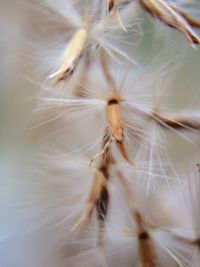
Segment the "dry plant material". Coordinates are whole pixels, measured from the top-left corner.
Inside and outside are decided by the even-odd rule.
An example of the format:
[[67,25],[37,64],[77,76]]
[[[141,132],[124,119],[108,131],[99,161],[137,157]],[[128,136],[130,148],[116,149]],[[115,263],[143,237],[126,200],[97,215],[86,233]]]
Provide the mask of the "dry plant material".
[[[98,219],[101,227],[103,221],[103,225],[104,223],[105,218],[107,214],[108,209],[109,197],[109,193],[107,187],[103,186],[101,190],[100,197],[99,196],[98,200],[96,204],[96,208],[98,217]],[[102,165],[99,170],[100,170],[101,174],[102,172],[103,174],[106,179],[106,182],[109,179],[108,164],[102,164]]]
[[[111,33],[120,26],[126,31],[120,16],[128,13],[121,13],[121,7],[131,1],[105,0],[104,5],[101,1],[93,3],[94,11],[90,10],[90,6],[86,8],[90,18],[87,22],[91,22],[91,27],[87,23],[83,23],[76,25],[76,31],[72,36],[63,54],[62,59],[55,72],[48,77],[52,79],[53,86],[57,86],[62,81],[66,81],[72,75],[81,59],[83,61],[84,70],[76,80],[73,93],[78,98],[58,99],[58,104],[63,102],[63,106],[58,105],[56,108],[50,103],[53,112],[60,112],[56,117],[46,122],[48,123],[62,116],[67,111],[71,112],[76,111],[91,103],[103,102],[101,113],[107,117],[103,125],[105,133],[99,153],[93,158],[91,162],[98,157],[100,158],[93,174],[91,187],[86,194],[86,203],[84,203],[83,211],[72,229],[74,231],[85,225],[94,215],[97,225],[97,248],[101,250],[102,254],[102,266],[106,267],[105,247],[105,222],[108,218],[110,195],[108,183],[112,178],[110,168],[111,164],[115,164],[115,171],[121,183],[120,189],[125,191],[126,204],[135,223],[131,230],[131,238],[135,238],[138,245],[138,258],[142,267],[158,267],[159,253],[157,250],[153,230],[158,227],[150,224],[146,219],[146,212],[142,213],[135,198],[130,182],[124,178],[125,168],[121,172],[120,165],[120,160],[113,159],[111,145],[115,144],[121,156],[128,162],[133,164],[129,157],[125,144],[125,137],[134,132],[138,142],[145,130],[140,129],[140,125],[149,121],[153,120],[161,126],[165,128],[173,128],[179,130],[186,129],[191,130],[200,130],[200,120],[194,117],[184,116],[176,114],[162,114],[156,110],[150,111],[144,105],[144,109],[139,106],[143,104],[143,96],[141,103],[137,103],[137,97],[134,103],[127,102],[129,110],[134,113],[132,125],[125,121],[130,113],[125,114],[124,105],[126,96],[121,95],[109,67],[111,62],[110,59],[115,57],[115,53],[123,56],[125,51],[115,48],[115,40],[118,36]],[[181,32],[189,41],[191,45],[200,44],[200,37],[195,33],[194,28],[200,28],[200,22],[192,18],[172,1],[168,0],[139,0],[140,4],[152,15],[157,18],[165,24]],[[104,99],[98,99],[93,102],[93,99],[87,99],[87,86],[90,82],[90,77],[87,73],[87,69],[92,69],[91,52],[95,52],[96,55],[100,56],[100,61],[96,61],[101,65],[103,75],[107,85],[108,93]],[[145,174],[148,172],[149,177],[155,175],[160,176],[157,166],[157,157],[155,157],[154,142],[149,149],[151,154],[148,168],[142,170]],[[198,233],[193,239],[179,237],[179,231],[177,235],[181,242],[186,242],[200,248],[200,241]],[[80,189],[85,195],[85,192],[79,184],[75,185],[76,189]],[[120,36],[119,44],[128,43]],[[168,178],[163,167],[162,173],[164,178]],[[90,37],[94,39],[94,46],[90,42]],[[142,160],[146,163],[146,157],[141,157]],[[169,233],[176,237],[176,234],[172,231]],[[100,54],[96,54],[97,50],[100,50]],[[144,138],[149,137],[151,135],[145,135]],[[144,85],[149,85],[145,80]],[[69,115],[69,120],[74,117]],[[92,57],[95,63],[96,58]],[[49,112],[49,105],[46,112]],[[113,35],[113,44],[111,41]],[[137,114],[139,122],[137,122]],[[160,161],[158,166],[161,166]]]
[[107,185],[107,181],[109,180],[109,170],[110,158],[108,154],[105,161],[104,157],[103,160],[96,172],[88,199],[86,205],[86,206],[80,218],[77,223],[73,226],[72,231],[75,231],[81,228],[91,217],[93,212],[97,211],[96,212],[98,223],[97,249],[100,254],[99,261],[100,262],[102,267],[108,267],[107,261],[105,255],[105,246],[103,237],[104,231],[105,221],[107,214],[109,202],[109,193]]
[[135,200],[132,192],[128,184],[121,171],[117,171],[118,177],[124,189],[126,194],[127,202],[131,211],[133,218],[136,223],[137,229],[137,235],[139,250],[139,259],[142,267],[156,267],[156,252],[154,246],[153,241],[148,231],[146,222],[145,221],[141,213],[138,209],[135,204]]
[[120,103],[121,99],[115,95],[114,95],[108,99],[107,106],[107,114],[108,128],[108,132],[112,140],[116,143],[119,150],[125,160],[132,164],[131,160],[129,158],[124,142],[124,134],[123,123],[122,114],[120,106]]
[[156,267],[156,251],[146,223],[141,213],[138,209],[135,204],[135,200],[132,192],[128,184],[121,171],[118,171],[117,173],[120,181],[124,189],[126,194],[127,202],[131,211],[134,220],[135,220],[137,228],[137,235],[139,250],[139,259],[142,267]]
[[200,28],[200,21],[197,20],[189,16],[185,11],[178,7],[173,3],[171,3],[171,7],[172,5],[175,11],[176,10],[180,15],[181,13],[182,18],[183,16],[184,18],[191,26],[196,28]]
[[183,33],[183,34],[188,40],[191,44],[191,45],[196,44],[200,44],[200,38],[195,32],[192,27],[196,27],[199,28],[200,26],[200,22],[193,20],[187,13],[183,11],[170,1],[166,0],[140,0],[141,5],[151,14],[159,19],[165,24],[169,26],[174,28]]
[[88,39],[88,31],[84,28],[80,28],[82,29],[77,30],[73,36],[72,37],[67,47],[63,58],[63,62],[57,71],[51,75],[48,77],[52,79],[53,86],[57,84],[61,81],[65,80],[73,73],[76,66],[85,49]]
[[115,83],[111,74],[110,73],[106,56],[104,52],[102,50],[101,57],[101,64],[102,70],[109,87],[111,92],[107,99],[106,113],[107,115],[107,123],[108,125],[107,130],[105,136],[106,141],[102,149],[98,154],[94,156],[90,163],[90,164],[98,157],[105,154],[105,153],[110,146],[112,142],[116,143],[117,146],[121,154],[126,161],[132,164],[133,164],[128,155],[128,153],[125,146],[124,139],[124,130],[122,114],[120,103],[122,101],[121,97],[117,94],[117,92],[115,88]]
[[[99,261],[102,267],[108,267],[107,260],[105,254],[105,244],[103,236],[104,232],[105,222],[108,210],[110,196],[109,195],[108,187],[107,183],[110,177],[109,170],[110,164],[114,162],[110,151],[108,146],[105,153],[102,157],[102,159],[98,169],[97,169],[87,203],[85,209],[82,214],[79,220],[73,228],[72,230],[76,230],[86,223],[91,216],[94,211],[96,212],[98,223],[97,247],[99,254]],[[104,142],[103,145],[104,147]]]
[[108,4],[108,12],[112,15],[116,13],[117,8],[118,0],[107,0]]
[[186,116],[173,114],[167,115],[163,115],[155,112],[153,116],[162,127],[167,127],[167,126],[175,129],[182,130],[188,129],[193,130],[200,130],[200,117],[199,119],[197,118]]
[[105,54],[102,51],[101,58],[101,64],[104,75],[111,89],[111,94],[107,101],[107,110],[108,132],[112,142],[113,140],[117,145],[118,148],[120,152],[124,158],[126,160],[130,163],[132,163],[130,159],[129,158],[124,142],[124,136],[123,121],[120,103],[122,99],[121,98],[117,93],[115,87],[115,83],[112,76],[109,71],[107,59]]
[[100,228],[100,234],[102,233],[101,229],[104,225],[105,218],[107,214],[108,205],[109,201],[109,194],[108,190],[107,183],[109,179],[109,167],[112,162],[112,158],[109,152],[109,148],[107,148],[106,151],[106,155],[104,154],[105,158],[103,156],[100,164],[96,171],[93,182],[88,199],[86,205],[86,206],[80,218],[76,224],[74,225],[73,230],[75,230],[79,228],[87,222],[87,221],[91,216],[94,210],[96,210]]
[[98,170],[97,170],[95,175],[94,178],[90,193],[87,201],[86,206],[80,218],[76,224],[74,226],[72,230],[76,230],[86,223],[86,222],[91,216],[94,209],[97,205],[97,204],[100,200],[102,193],[105,189],[107,185],[106,184],[106,177]]
[[136,221],[138,233],[139,252],[139,256],[141,264],[142,267],[156,267],[156,255],[155,250],[152,239],[151,239],[150,235],[147,230],[145,224],[144,220],[141,214],[138,210],[135,210],[134,214],[133,214]]
[[126,161],[132,164],[134,163],[130,160],[130,159],[124,143],[124,135],[123,122],[120,105],[120,100],[119,98],[114,96],[112,99],[112,97],[108,100],[107,105],[107,119],[108,125],[107,129],[109,137],[109,138],[107,142],[101,151],[101,152],[96,155],[91,161],[91,162],[96,158],[101,155],[104,154],[109,147],[112,142],[116,143],[117,146],[121,154]]
[[116,98],[114,97],[109,100],[108,99],[107,110],[108,128],[108,130],[111,136],[117,143],[122,143],[123,141],[123,129],[121,112],[119,100]]
[[117,21],[118,19],[119,24],[124,31],[127,32],[127,31],[126,27],[123,22],[118,11],[118,0],[107,0],[108,9],[108,13],[112,16],[116,15]]

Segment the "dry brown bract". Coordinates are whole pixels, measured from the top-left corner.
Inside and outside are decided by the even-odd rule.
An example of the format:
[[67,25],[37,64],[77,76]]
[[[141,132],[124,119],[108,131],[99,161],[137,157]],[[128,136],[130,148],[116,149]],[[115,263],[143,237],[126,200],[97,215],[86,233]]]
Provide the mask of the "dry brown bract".
[[155,17],[159,18],[160,20],[169,26],[174,28],[183,33],[184,36],[188,39],[191,44],[191,45],[196,44],[200,44],[200,38],[195,32],[192,27],[200,28],[200,22],[197,21],[191,18],[186,12],[182,10],[173,3],[167,0],[140,0],[141,5],[150,13]]
[[157,112],[154,112],[153,114],[153,118],[156,119],[160,126],[167,128],[169,127],[172,128],[180,130],[187,130],[185,129],[192,130],[200,130],[200,119],[199,117],[187,116],[175,114],[170,114],[164,115]]
[[73,231],[78,229],[85,224],[90,217],[91,217],[92,213],[100,200],[103,192],[106,190],[106,181],[107,179],[101,171],[97,170],[95,175],[94,178],[90,193],[85,207],[83,213],[82,213],[80,218],[77,223],[76,223],[72,229]]
[[[78,221],[74,226],[72,230],[76,230],[85,224],[91,216],[94,211],[96,210],[97,216],[99,223],[100,228],[104,225],[104,221],[107,214],[107,212],[109,201],[109,196],[108,185],[107,185],[109,178],[109,172],[110,164],[113,163],[113,160],[109,150],[109,148],[107,148],[105,154],[103,156],[94,176],[93,181],[87,202],[83,212],[82,212],[81,216]],[[104,143],[103,146],[105,145]]]

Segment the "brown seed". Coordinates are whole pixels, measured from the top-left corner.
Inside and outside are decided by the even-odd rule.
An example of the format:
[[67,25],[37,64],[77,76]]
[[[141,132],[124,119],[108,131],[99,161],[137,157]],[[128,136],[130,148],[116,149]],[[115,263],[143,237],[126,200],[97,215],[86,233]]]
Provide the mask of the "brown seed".
[[117,99],[113,98],[108,101],[107,111],[108,127],[109,132],[112,138],[117,142],[121,143],[123,140],[123,130],[121,112],[119,102]]
[[85,48],[88,38],[88,33],[86,29],[84,28],[80,28],[82,29],[77,30],[73,36],[72,37],[67,47],[63,58],[63,62],[57,71],[51,75],[50,74],[50,78],[52,78],[52,82],[54,86],[55,85],[61,81],[67,79],[74,71],[75,67],[83,52]]

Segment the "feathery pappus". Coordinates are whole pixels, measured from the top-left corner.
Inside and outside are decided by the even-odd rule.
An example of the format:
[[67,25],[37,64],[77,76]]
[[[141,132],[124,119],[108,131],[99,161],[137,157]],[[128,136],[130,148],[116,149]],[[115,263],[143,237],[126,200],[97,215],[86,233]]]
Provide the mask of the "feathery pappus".
[[[3,174],[0,189],[0,266],[5,267],[137,267],[199,267],[200,253],[200,192],[199,137],[200,127],[198,59],[198,48],[186,54],[190,47],[183,42],[178,42],[178,49],[170,42],[157,42],[152,34],[152,26],[148,19],[148,13],[159,27],[162,22],[165,34],[170,27],[175,35],[183,35],[193,47],[199,43],[199,0],[49,0],[41,1],[29,11],[40,11],[38,16],[33,12],[29,18],[31,42],[35,32],[38,37],[33,53],[28,55],[33,64],[38,60],[42,63],[37,65],[40,82],[33,74],[31,78],[39,93],[31,98],[36,100],[28,122],[32,127],[28,129],[29,143],[32,147],[30,164],[26,162],[30,159],[20,159],[21,171],[18,175],[18,167],[3,161]],[[37,59],[33,56],[36,49],[40,54]],[[27,72],[32,74],[32,69],[26,68]],[[13,153],[18,157],[14,146]]]
[[[135,61],[119,47],[117,47],[116,42],[113,42],[112,37],[116,39],[115,35],[119,36],[119,32],[122,32],[133,25],[137,24],[137,20],[126,18],[126,14],[127,12],[126,7],[122,8],[118,8],[118,1],[99,1],[95,0],[92,4],[87,3],[87,1],[79,1],[80,3],[74,1],[64,0],[54,1],[56,0],[47,0],[45,5],[47,9],[61,17],[62,21],[66,24],[66,31],[65,35],[69,36],[67,44],[63,44],[63,48],[54,63],[54,71],[48,76],[52,81],[52,85],[54,86],[58,85],[61,81],[67,81],[69,77],[73,74],[77,66],[81,60],[89,62],[99,53],[96,52],[103,49],[110,58],[123,58],[135,64]],[[120,38],[118,38],[119,43],[124,41]],[[88,68],[89,64],[85,67]]]

